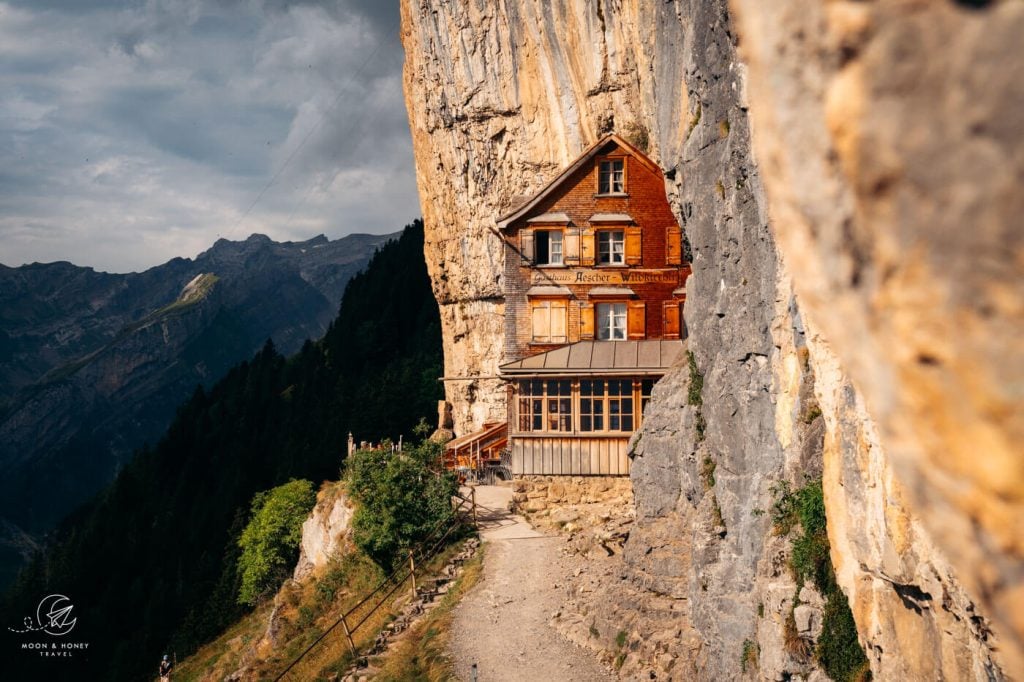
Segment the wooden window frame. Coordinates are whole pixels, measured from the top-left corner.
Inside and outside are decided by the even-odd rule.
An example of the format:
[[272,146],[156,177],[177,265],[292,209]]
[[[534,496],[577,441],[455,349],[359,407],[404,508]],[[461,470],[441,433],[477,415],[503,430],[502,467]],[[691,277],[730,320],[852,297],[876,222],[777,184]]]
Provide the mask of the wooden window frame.
[[[576,434],[576,397],[577,391],[574,380],[563,378],[520,380],[516,388],[516,423],[521,433],[566,434]],[[567,385],[568,390],[567,394],[561,393],[562,384]],[[553,418],[558,428],[550,429]],[[552,384],[557,388],[556,392],[550,391]],[[539,386],[540,392],[534,391]]]
[[[626,227],[617,227],[603,228],[596,230],[596,243],[595,264],[599,267],[627,267],[626,248]],[[615,234],[619,235],[618,243],[620,244],[620,250],[618,254],[621,258],[621,261],[615,262],[610,260],[606,262],[603,259],[604,255],[604,251],[602,247],[602,238]],[[613,246],[615,242],[609,238],[607,241],[609,249],[608,254],[609,258],[614,255]]]
[[[538,267],[565,267],[565,232],[564,228],[545,227],[543,228],[533,228],[533,256],[532,263]],[[540,241],[539,234],[546,233],[548,241],[548,258],[547,262],[540,262],[539,258],[540,246]],[[551,248],[552,243],[550,235],[557,234],[559,237],[558,241],[559,247],[559,258],[557,262],[553,262],[551,258],[552,249]]]
[[[629,303],[626,299],[621,300],[610,300],[606,301],[602,300],[594,303],[594,339],[601,341],[624,341],[628,339],[629,331],[628,333],[629,319],[628,317]],[[621,306],[621,315],[622,319],[621,336],[602,336],[605,326],[601,313],[602,309],[607,310],[612,316],[617,316],[617,313],[612,306]],[[608,329],[609,334],[616,329],[614,326],[609,326]]]
[[[596,183],[596,191],[595,196],[600,197],[617,197],[628,196],[628,177],[627,170],[628,166],[626,154],[619,156],[613,156],[599,157],[596,161],[595,165]],[[610,182],[608,191],[603,191],[602,186],[603,164],[621,163],[622,167],[621,172],[622,176],[621,183],[621,190],[617,191],[611,190],[612,182]]]
[[[568,378],[562,377],[523,379],[518,380],[513,389],[515,400],[515,421],[520,435],[590,437],[627,437],[641,428],[643,424],[643,410],[650,399],[650,390],[660,377],[623,377],[595,376]],[[583,416],[594,417],[594,400],[600,405],[602,428],[583,430]],[[549,391],[551,383],[560,384],[569,383],[569,412],[564,411],[566,397],[560,390],[554,394]],[[590,393],[583,395],[583,382],[602,382],[601,394]],[[611,382],[629,382],[629,390],[617,395],[611,395]],[[618,404],[620,429],[611,429],[612,404]],[[552,416],[558,420],[559,430],[550,429]],[[591,400],[590,408],[585,415],[583,409],[583,400]],[[632,428],[621,429],[623,419],[630,419]],[[629,401],[629,411],[622,411],[622,401]],[[551,404],[553,400],[558,402],[556,411],[552,413]],[[532,390],[537,386],[541,387],[538,394]],[[562,428],[567,422],[570,429]]]

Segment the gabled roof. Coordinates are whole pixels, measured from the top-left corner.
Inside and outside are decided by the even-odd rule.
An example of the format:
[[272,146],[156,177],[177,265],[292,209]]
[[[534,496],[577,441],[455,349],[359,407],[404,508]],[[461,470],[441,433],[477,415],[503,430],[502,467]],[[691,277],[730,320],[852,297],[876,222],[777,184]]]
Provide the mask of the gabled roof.
[[684,343],[680,340],[650,339],[635,341],[582,341],[502,365],[499,369],[502,376],[508,378],[528,376],[575,375],[597,375],[660,376],[683,358]]
[[617,145],[630,155],[654,172],[660,172],[660,168],[642,152],[616,134],[608,134],[586,150],[557,176],[549,182],[527,201],[498,219],[497,224],[500,229],[505,229],[513,222],[523,218],[543,200],[548,197],[555,191],[570,177],[577,171],[591,161],[610,145]]

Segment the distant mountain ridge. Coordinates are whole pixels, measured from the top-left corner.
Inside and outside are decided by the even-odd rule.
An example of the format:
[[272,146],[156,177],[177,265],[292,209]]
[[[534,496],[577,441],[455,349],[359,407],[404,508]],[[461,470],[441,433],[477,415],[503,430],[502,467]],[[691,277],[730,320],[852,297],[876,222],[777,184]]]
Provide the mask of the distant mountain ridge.
[[[175,418],[163,434],[122,468],[113,483],[69,515],[48,535],[46,550],[36,556],[7,593],[0,592],[0,659],[5,680],[152,680],[153,661],[165,652],[182,658],[229,627],[249,608],[239,604],[238,540],[249,516],[254,495],[296,478],[318,481],[337,478],[345,457],[348,432],[360,440],[411,439],[421,418],[433,416],[443,395],[440,320],[423,255],[423,225],[419,219],[406,227],[401,237],[382,246],[363,270],[348,282],[337,315],[324,335],[286,359],[268,343],[204,390],[196,390],[177,407]],[[70,658],[46,657],[21,645],[46,636],[10,630],[36,612],[42,595],[67,595],[78,618],[72,638],[90,645]],[[215,295],[221,283],[198,280],[166,314],[178,316],[197,297]]]
[[221,239],[194,259],[176,258],[140,273],[110,274],[64,262],[0,268],[0,544],[0,585],[5,583],[31,535],[45,531],[67,512],[110,481],[136,448],[159,437],[173,418],[175,407],[188,397],[197,384],[209,385],[234,364],[253,355],[269,337],[283,353],[295,353],[306,340],[321,337],[336,314],[346,284],[368,261],[379,246],[398,235],[352,235],[332,241],[321,235],[305,242],[277,242],[257,233],[242,242]]

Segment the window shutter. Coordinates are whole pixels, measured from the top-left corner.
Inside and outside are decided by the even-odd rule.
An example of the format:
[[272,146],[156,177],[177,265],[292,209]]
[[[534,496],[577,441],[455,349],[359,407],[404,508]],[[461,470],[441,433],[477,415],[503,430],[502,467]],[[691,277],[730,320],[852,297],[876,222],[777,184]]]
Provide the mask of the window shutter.
[[580,340],[594,339],[595,317],[593,304],[587,303],[581,303],[580,310]]
[[532,265],[535,261],[534,234],[532,230],[525,229],[520,232],[521,246],[521,252],[523,257]]
[[644,339],[646,334],[645,303],[642,301],[629,301],[627,309],[627,336],[629,340]]
[[681,228],[677,225],[672,225],[667,227],[666,240],[666,265],[680,265],[682,262],[682,253]]
[[566,330],[567,322],[567,301],[564,300],[550,301],[551,311],[551,327],[550,332],[551,336],[550,341],[562,343],[567,341],[567,334]]
[[642,229],[638,226],[629,226],[625,228],[625,261],[627,265],[639,265],[642,260]]
[[580,261],[580,232],[578,228],[567,228],[564,233],[563,254],[563,263],[568,266],[579,265]]
[[674,300],[663,301],[663,337],[674,339],[680,338],[680,306],[678,301]]
[[584,230],[580,237],[580,264],[584,266],[593,266],[595,263],[595,234],[593,230]]
[[542,301],[533,303],[532,312],[533,341],[548,342],[551,332],[550,317],[551,315],[548,301]]

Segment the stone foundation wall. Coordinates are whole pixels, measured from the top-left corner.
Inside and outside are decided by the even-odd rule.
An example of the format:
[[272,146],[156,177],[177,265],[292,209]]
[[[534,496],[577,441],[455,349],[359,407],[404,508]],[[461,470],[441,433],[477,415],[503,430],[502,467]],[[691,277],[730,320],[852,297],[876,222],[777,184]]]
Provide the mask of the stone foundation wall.
[[513,479],[514,502],[521,509],[527,512],[539,512],[548,510],[550,506],[602,503],[626,506],[633,504],[633,492],[629,477],[597,476],[520,476]]

